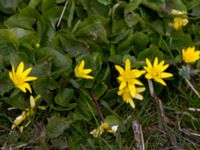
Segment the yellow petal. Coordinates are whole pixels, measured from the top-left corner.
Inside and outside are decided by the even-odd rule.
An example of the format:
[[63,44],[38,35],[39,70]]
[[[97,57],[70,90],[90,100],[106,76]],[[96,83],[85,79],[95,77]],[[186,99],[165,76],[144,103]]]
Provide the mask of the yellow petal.
[[139,93],[143,92],[147,89],[144,87],[138,87],[140,88],[136,88],[136,92]]
[[124,73],[124,69],[120,66],[119,65],[115,65],[116,70],[120,73],[118,74],[123,74]]
[[24,81],[32,81],[37,79],[37,77],[31,76],[30,77],[26,77]]
[[29,68],[25,70],[22,74],[22,75],[24,78],[28,76],[27,75],[32,71],[32,68]]
[[153,64],[154,67],[158,65],[158,58],[156,57]]
[[131,71],[132,76],[134,76],[136,78],[140,77],[140,76],[146,72],[147,71],[134,69],[132,70]]
[[85,69],[83,70],[84,74],[88,74],[93,71],[92,70],[92,69]]
[[83,60],[82,59],[78,68],[83,69],[85,64],[85,61]]
[[93,79],[95,78],[89,75],[82,75],[82,78],[89,79]]
[[23,86],[24,88],[28,89],[31,94],[32,92],[30,85],[28,83],[24,83]]
[[145,76],[145,78],[149,79],[153,79],[152,78],[151,74],[147,73]]
[[121,82],[120,87],[119,85],[119,90],[121,90],[126,87],[127,83],[125,82]]
[[136,93],[136,90],[135,85],[128,85],[128,88],[131,96],[134,97]]
[[162,66],[160,71],[162,72],[166,70],[169,66],[167,63],[166,65]]
[[30,105],[32,109],[35,108],[35,100],[33,96],[31,94],[30,99]]
[[23,91],[25,94],[26,92],[26,87],[23,85],[25,84],[18,86],[17,87]]
[[154,80],[159,83],[160,83],[165,86],[166,86],[166,83],[164,82],[165,81],[159,78],[155,78]]
[[16,73],[17,75],[21,75],[23,73],[24,67],[24,63],[22,62],[21,61],[17,69]]
[[129,103],[134,110],[135,107],[135,105],[132,99],[130,102],[129,100]]
[[160,77],[163,78],[168,78],[173,76],[173,74],[165,72],[161,73]]
[[129,58],[127,58],[125,62],[125,70],[127,71],[131,70],[131,63]]
[[143,95],[142,95],[138,93],[134,96],[135,99],[142,100],[144,99]]
[[162,61],[157,65],[160,67],[162,67],[164,64],[164,60]]
[[132,82],[134,82],[134,84],[139,85],[143,85],[143,83],[136,79]]
[[152,65],[149,59],[147,57],[146,60],[147,68],[152,68]]
[[10,71],[9,73],[9,76],[12,81],[13,81],[13,75]]
[[12,64],[12,74],[15,75],[15,68]]

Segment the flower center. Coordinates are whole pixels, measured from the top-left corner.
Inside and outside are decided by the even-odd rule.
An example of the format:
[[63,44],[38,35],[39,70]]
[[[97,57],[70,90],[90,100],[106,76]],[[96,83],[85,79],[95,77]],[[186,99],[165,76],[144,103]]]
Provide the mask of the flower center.
[[23,78],[20,76],[15,76],[14,81],[15,85],[19,86],[23,84],[24,82],[24,78]]
[[125,71],[124,74],[124,80],[127,82],[133,79],[134,77],[132,73],[131,75],[131,71]]
[[151,76],[154,78],[160,78],[160,71],[156,70],[158,69],[152,68],[151,72]]

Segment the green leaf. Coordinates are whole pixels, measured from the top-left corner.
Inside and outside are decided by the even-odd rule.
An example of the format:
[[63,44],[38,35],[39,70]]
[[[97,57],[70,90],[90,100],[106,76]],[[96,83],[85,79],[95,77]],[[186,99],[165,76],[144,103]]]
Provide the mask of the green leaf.
[[132,48],[134,53],[138,54],[146,47],[149,42],[149,39],[147,35],[142,32],[137,32],[133,34],[129,34],[129,36],[124,40],[118,44],[117,50],[119,53],[123,53],[125,49],[126,50]]
[[64,88],[60,90],[59,90],[55,98],[55,103],[59,105],[64,107],[68,107],[69,103],[70,105],[70,100],[73,98],[74,94],[74,90],[69,88]]
[[185,33],[181,31],[176,31],[178,32],[173,32],[171,36],[172,38],[172,43],[171,48],[174,49],[181,49],[186,47],[193,46],[194,44],[190,34],[185,34]]
[[52,60],[52,68],[53,70],[51,71],[55,71],[55,73],[63,72],[66,77],[70,75],[72,70],[72,62],[71,58],[67,55],[65,55],[56,50],[52,48],[44,47],[46,48],[43,48],[37,49],[36,54],[36,56],[38,60],[43,61],[48,59]]
[[138,9],[139,4],[143,1],[141,0],[135,0],[127,4],[125,8],[124,7],[124,12],[125,20],[128,26],[131,27],[137,24],[137,22],[141,20],[140,16],[136,13],[134,11],[137,7]]
[[19,2],[19,0],[13,0],[15,1],[11,0],[0,0],[0,11],[2,11],[4,13],[9,15],[15,12]]
[[176,9],[180,11],[187,12],[187,9],[185,5],[182,0],[175,0],[177,1],[172,0],[168,0],[167,3],[168,7],[170,7],[172,9]]
[[26,29],[15,27],[17,28],[13,28],[9,29],[9,31],[15,34],[18,39],[22,38],[23,37],[34,33],[35,32],[28,30],[24,30]]
[[42,0],[30,0],[29,4],[27,5],[34,8],[40,4]]
[[52,106],[54,105],[50,106],[53,107],[51,108],[57,111],[63,112],[61,111],[65,112],[70,110],[76,108],[78,104],[76,103],[69,103],[67,107],[57,106]]
[[3,98],[4,102],[5,102],[10,105],[18,109],[24,110],[26,108],[25,104],[25,100],[23,96],[24,95],[19,94],[13,97],[5,97]]
[[60,137],[52,139],[51,138],[51,142],[54,148],[56,149],[63,150],[67,150],[65,149],[69,148],[69,146],[65,136],[60,136]]
[[146,58],[153,59],[156,57],[161,58],[159,59],[163,59],[163,55],[162,51],[160,51],[158,47],[153,45],[151,47],[146,49],[139,54],[137,60],[145,60]]
[[71,3],[69,7],[70,9],[68,20],[68,27],[70,28],[72,24],[72,21],[74,16],[75,8],[75,4],[74,0],[71,0]]
[[57,32],[54,38],[52,44],[53,42],[53,47],[58,49],[62,49],[63,51],[68,52],[71,56],[75,57],[76,56],[81,52],[88,53],[88,51],[83,43],[79,40],[71,33],[65,30],[61,30]]
[[95,95],[97,99],[98,100],[106,91],[108,87],[106,84],[102,83],[98,84],[95,85],[93,90],[94,90]]
[[27,7],[23,9],[20,12],[15,14],[10,17],[4,22],[5,26],[9,28],[13,28],[17,27],[26,29],[33,30],[33,26],[36,22],[36,18],[40,17],[39,16],[39,14],[37,10],[31,7]]
[[137,9],[140,4],[141,4],[142,0],[135,0],[133,1],[132,1],[126,5],[125,10],[124,8],[124,13],[127,14],[132,12],[136,9]]
[[109,12],[109,7],[107,7],[103,5],[95,0],[81,0],[82,5],[83,5],[85,10],[87,11],[89,17],[90,16],[94,15],[99,16],[107,16]]
[[57,83],[53,80],[51,78],[51,80],[47,78],[39,78],[38,80],[34,81],[33,86],[33,88],[37,95],[41,95],[45,102],[46,101],[49,105],[53,103],[53,100],[54,96],[52,92],[52,90],[54,90],[58,88],[58,83]]
[[132,27],[138,23],[141,19],[141,16],[140,18],[139,14],[133,12],[129,14],[126,14],[125,16],[125,20],[128,26],[131,27]]
[[[2,96],[6,93],[10,91],[14,85],[13,84],[12,82],[11,84],[11,80],[9,78],[8,72],[3,72],[5,73],[1,73],[0,80],[0,95]],[[0,58],[1,60],[0,61],[2,61],[2,58],[0,54]]]
[[120,121],[117,117],[113,115],[108,115],[110,116],[106,116],[105,120],[106,118],[106,123],[107,121],[110,126],[116,125],[119,125]]
[[91,16],[87,18],[84,21],[79,24],[78,24],[77,28],[74,32],[75,37],[84,38],[84,40],[89,39],[98,43],[102,43],[106,44],[108,43],[107,34],[107,30],[106,28],[109,22],[109,20],[110,19],[99,16]]
[[112,4],[112,0],[97,0],[98,2],[106,6]]
[[68,122],[67,122],[66,118],[58,116],[54,116],[56,115],[52,116],[48,119],[48,123],[46,127],[47,135],[48,138],[55,138],[62,134],[69,126]]

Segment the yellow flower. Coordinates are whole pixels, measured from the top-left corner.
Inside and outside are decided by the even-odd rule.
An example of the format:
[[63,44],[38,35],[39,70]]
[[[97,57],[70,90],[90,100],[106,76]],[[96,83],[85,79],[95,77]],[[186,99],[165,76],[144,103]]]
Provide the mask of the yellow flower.
[[[34,115],[36,110],[36,102],[42,97],[39,95],[34,98],[31,94],[29,101],[30,101],[30,108],[25,109],[21,114],[22,115],[20,115],[15,119],[11,128],[12,129],[16,128],[20,124],[24,121],[28,119],[29,117]],[[29,120],[26,124],[20,127],[18,128],[20,128],[20,132],[23,132],[23,128],[27,127],[30,123],[30,122]],[[37,108],[44,110],[45,108],[45,106],[37,106]]]
[[115,65],[115,67],[119,73],[120,74],[117,79],[118,79],[119,83],[120,83],[119,90],[121,90],[128,86],[128,88],[132,97],[134,97],[136,93],[136,90],[135,85],[143,85],[140,81],[135,78],[138,78],[143,74],[146,72],[144,70],[142,71],[136,69],[132,69],[131,71],[131,64],[130,59],[127,58],[125,62],[125,69],[124,69],[120,66],[119,65]]
[[182,28],[182,27],[187,25],[189,21],[188,20],[188,19],[184,17],[185,18],[179,17],[175,17],[173,21],[174,22],[169,23],[169,26],[173,27],[175,30],[178,30]]
[[194,63],[198,60],[200,59],[200,50],[195,51],[195,47],[191,47],[187,48],[186,50],[184,49],[182,49],[182,54],[183,60],[187,63]]
[[111,127],[110,126],[106,121],[104,122],[102,122],[100,126],[96,129],[93,130],[89,133],[91,134],[95,137],[99,137],[100,136],[104,133],[108,132],[109,133],[115,134],[117,132],[118,126],[119,125],[115,125]]
[[157,82],[162,84],[162,85],[166,86],[166,84],[163,79],[166,78],[172,77],[174,75],[172,74],[167,72],[163,72],[170,66],[168,64],[164,65],[164,60],[159,63],[158,62],[158,58],[156,57],[154,61],[153,66],[147,57],[146,60],[146,64],[148,65],[143,68],[147,71],[147,72],[145,76],[145,78],[149,79],[153,79]]
[[143,97],[140,93],[146,90],[145,89],[144,87],[137,88],[136,86],[136,92],[135,96],[132,97],[128,88],[129,87],[125,87],[124,89],[118,91],[117,95],[118,93],[118,95],[122,95],[122,97],[125,102],[130,104],[132,108],[135,108],[135,105],[133,99],[134,97],[134,99],[143,100]]
[[31,94],[32,92],[31,88],[29,84],[29,83],[26,82],[31,81],[38,79],[36,78],[38,77],[30,76],[28,78],[28,74],[32,71],[32,68],[27,68],[29,69],[24,70],[24,64],[25,63],[21,62],[20,63],[15,73],[15,69],[13,65],[12,66],[12,72],[9,72],[9,76],[11,80],[12,80],[16,87],[17,87],[21,90],[26,93],[26,89],[28,89]]
[[92,73],[92,69],[84,69],[85,61],[84,60],[80,60],[82,61],[77,65],[76,65],[74,70],[75,74],[76,77],[90,79],[94,79],[94,77],[93,77],[89,75],[88,75],[91,71]]

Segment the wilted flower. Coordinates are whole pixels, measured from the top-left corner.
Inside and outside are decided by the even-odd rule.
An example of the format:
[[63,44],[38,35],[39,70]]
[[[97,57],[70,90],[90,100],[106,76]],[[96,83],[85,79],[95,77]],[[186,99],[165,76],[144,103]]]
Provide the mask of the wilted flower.
[[[28,120],[28,118],[34,115],[37,107],[39,109],[43,110],[46,109],[46,106],[38,106],[36,107],[36,102],[42,97],[39,95],[34,98],[31,94],[29,101],[30,101],[30,108],[25,109],[21,114],[22,115],[20,115],[15,119],[11,128],[12,129],[16,128],[16,127],[24,121]],[[27,127],[30,123],[30,121],[28,121],[25,125],[18,127],[20,128],[20,132],[23,132],[23,128]]]
[[128,87],[123,88],[125,89],[119,90],[117,94],[121,96],[122,96],[122,97],[125,102],[130,104],[132,108],[135,108],[135,105],[133,99],[143,100],[143,97],[140,93],[146,90],[145,89],[144,87],[139,87],[137,88],[136,86],[136,92],[135,96],[132,97],[128,88]]
[[144,85],[136,78],[138,78],[143,74],[146,72],[143,70],[142,71],[137,69],[131,69],[131,64],[130,59],[127,58],[125,62],[125,69],[124,69],[120,66],[119,65],[115,65],[115,67],[119,73],[120,74],[117,79],[118,79],[119,83],[120,83],[119,88],[119,90],[121,90],[127,87],[128,87],[128,89],[132,97],[134,97],[136,94],[136,89],[135,85]]
[[170,12],[171,15],[178,15],[176,16],[180,15],[178,16],[183,15],[187,15],[187,12],[174,9],[173,8]]
[[182,55],[184,62],[189,63],[194,63],[198,60],[200,59],[200,50],[196,50],[195,52],[195,47],[189,47],[186,49],[182,49]]
[[81,62],[75,66],[74,73],[75,71],[75,76],[81,78],[90,79],[94,79],[94,77],[93,77],[89,75],[88,75],[91,71],[92,73],[92,69],[84,69],[85,61],[83,60],[81,60]]
[[166,84],[163,79],[166,78],[172,77],[174,75],[172,74],[167,72],[163,72],[170,66],[168,64],[164,65],[164,60],[159,63],[158,62],[158,58],[156,57],[154,61],[153,66],[151,63],[149,59],[147,57],[146,60],[146,64],[148,65],[143,68],[147,71],[147,72],[145,76],[145,78],[149,79],[153,79],[157,82],[162,84],[162,85],[166,86]]
[[184,17],[185,18],[179,17],[175,17],[173,21],[174,22],[169,23],[169,26],[173,27],[175,30],[178,30],[182,28],[182,27],[187,25],[189,21],[188,20],[188,19]]
[[91,134],[95,137],[99,137],[100,136],[104,133],[108,133],[106,132],[114,134],[117,132],[118,126],[119,125],[115,125],[111,127],[110,126],[106,121],[104,122],[102,122],[100,126],[97,128],[91,131],[90,134]]
[[12,72],[9,72],[9,76],[12,81],[13,81],[14,85],[24,92],[26,93],[26,89],[28,89],[31,94],[32,92],[31,88],[29,84],[29,83],[26,82],[31,81],[38,79],[36,78],[38,77],[30,76],[28,78],[28,74],[32,71],[32,68],[27,68],[29,69],[24,70],[24,64],[25,63],[21,62],[20,63],[15,73],[15,69],[13,65],[12,66]]

